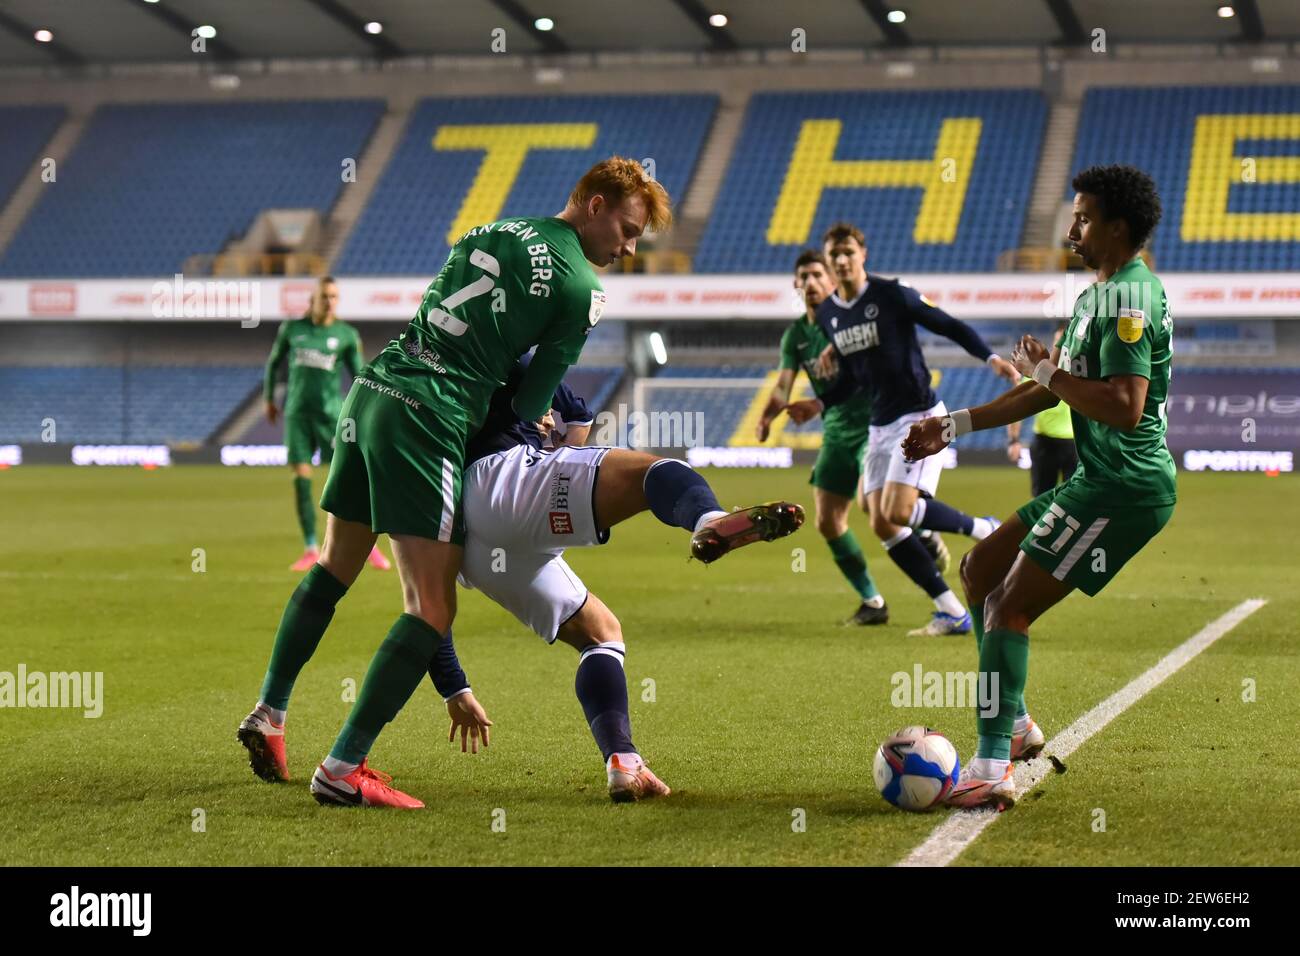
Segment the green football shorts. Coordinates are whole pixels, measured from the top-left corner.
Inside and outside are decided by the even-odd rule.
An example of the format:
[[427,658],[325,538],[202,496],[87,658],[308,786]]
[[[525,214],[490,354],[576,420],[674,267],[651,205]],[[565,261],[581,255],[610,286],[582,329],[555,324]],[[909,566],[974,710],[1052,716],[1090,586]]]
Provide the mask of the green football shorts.
[[815,487],[836,495],[852,499],[857,493],[863,457],[867,442],[865,438],[860,443],[823,442],[812,470],[809,483]]
[[377,533],[406,534],[463,545],[465,534],[461,501],[465,435],[461,409],[441,410],[405,396],[399,388],[363,375],[355,380],[342,408],[335,437],[335,454],[320,502],[323,510],[345,520],[366,524]]
[[1017,511],[1017,516],[1030,530],[1021,543],[1019,549],[1059,580],[1064,581],[1090,596],[1094,596],[1162,529],[1172,516],[1174,505],[1144,506],[1116,505],[1112,499],[1087,490],[1072,479],[1038,496]]
[[312,463],[314,451],[320,449],[321,463],[329,463],[332,457],[336,423],[332,416],[307,414],[285,414],[284,419],[284,441],[287,452],[287,462],[291,464]]

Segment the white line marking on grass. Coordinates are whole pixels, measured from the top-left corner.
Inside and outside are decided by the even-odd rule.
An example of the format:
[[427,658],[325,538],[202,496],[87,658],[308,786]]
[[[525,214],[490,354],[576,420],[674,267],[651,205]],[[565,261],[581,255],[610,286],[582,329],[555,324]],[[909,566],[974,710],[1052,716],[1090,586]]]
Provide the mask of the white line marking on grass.
[[[1091,709],[1046,744],[1043,757],[1031,761],[1017,772],[1017,800],[1021,799],[1052,771],[1052,765],[1044,756],[1049,753],[1064,759],[1145,695],[1161,684],[1209,646],[1268,602],[1263,599],[1248,599],[1207,625],[1126,686]],[[954,861],[1000,814],[990,808],[954,812],[901,862],[897,866],[945,866]]]

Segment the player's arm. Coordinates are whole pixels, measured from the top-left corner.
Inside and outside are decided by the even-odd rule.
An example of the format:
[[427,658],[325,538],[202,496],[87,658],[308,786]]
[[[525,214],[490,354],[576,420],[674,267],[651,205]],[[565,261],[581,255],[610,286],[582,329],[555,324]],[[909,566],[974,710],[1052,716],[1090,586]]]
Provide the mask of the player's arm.
[[818,397],[790,403],[785,410],[793,422],[802,424],[822,414],[825,410],[843,403],[861,392],[865,387],[865,383],[857,377],[855,363],[839,361],[841,372],[834,384]]
[[1038,383],[1083,416],[1122,431],[1130,431],[1137,427],[1143,412],[1149,385],[1152,332],[1144,324],[1132,342],[1122,341],[1117,330],[1118,323],[1098,316],[1094,321],[1103,322],[1102,341],[1100,351],[1100,379],[1091,379],[1073,375],[1057,366],[1060,350],[1055,348],[1049,358],[1047,347],[1031,336],[1024,336],[1013,354],[1013,361]]
[[350,374],[354,378],[359,374],[363,361],[363,347],[360,335],[354,330],[350,346],[344,354],[344,363]]
[[936,334],[941,335],[958,344],[972,356],[987,364],[995,373],[1014,384],[1020,382],[1020,376],[1012,365],[992,351],[973,327],[953,317],[927,300],[917,290],[900,284],[899,290],[902,295],[907,314],[917,324]]
[[574,392],[567,384],[562,382],[556,390],[552,404],[552,416],[554,420],[554,429],[552,435],[552,443],[556,448],[565,445],[578,447],[585,444],[594,420],[594,415],[584,400]]
[[771,422],[788,406],[791,391],[798,372],[794,369],[785,367],[784,363],[778,373],[777,379],[773,387],[756,428],[756,437],[759,442],[765,442],[769,436]]
[[566,372],[579,358],[588,333],[600,316],[592,285],[586,282],[570,279],[562,288],[555,317],[540,340],[512,401],[512,406],[516,414],[525,421],[536,421],[550,410],[552,399]]
[[288,352],[288,330],[289,322],[281,322],[265,369],[263,387],[263,396],[267,418],[273,424],[278,416],[278,410],[274,403],[274,389],[280,366],[284,363]]
[[1018,420],[1007,425],[1008,443],[1007,449],[1009,460],[1013,463],[1018,463],[1020,458],[1021,446],[1020,436],[1021,432],[1021,422]]
[[907,460],[916,461],[937,453],[961,435],[973,431],[1006,426],[1053,407],[1059,399],[1036,381],[1022,383],[998,396],[989,403],[971,408],[954,411],[950,415],[927,418],[913,424],[901,445]]
[[443,697],[451,722],[448,740],[454,740],[457,730],[461,731],[462,751],[477,753],[480,736],[484,747],[489,745],[489,728],[492,723],[474,696],[467,678],[458,660],[450,631],[439,643],[428,665],[430,677],[438,693]]

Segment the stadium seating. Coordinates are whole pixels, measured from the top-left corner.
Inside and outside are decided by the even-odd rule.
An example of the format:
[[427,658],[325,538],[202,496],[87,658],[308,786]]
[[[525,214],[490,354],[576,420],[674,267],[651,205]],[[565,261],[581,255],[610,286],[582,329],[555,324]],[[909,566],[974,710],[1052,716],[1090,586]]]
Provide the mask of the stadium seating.
[[255,366],[91,367],[0,367],[0,442],[40,442],[45,418],[55,421],[55,439],[61,443],[130,443],[153,444],[205,441],[261,381],[262,369]]
[[65,115],[65,110],[60,106],[0,106],[0,127],[4,132],[0,139],[0,208],[6,202],[39,157],[39,152],[49,141]]
[[88,122],[74,150],[58,171],[58,187],[46,190],[0,259],[0,275],[18,277],[172,275],[190,255],[217,252],[247,231],[260,211],[270,208],[314,208],[326,214],[342,189],[342,158],[359,156],[385,108],[381,100],[315,100],[252,103],[115,105],[100,107]]
[[685,192],[718,101],[713,95],[518,97],[424,100],[418,108],[334,269],[344,275],[436,274],[444,263],[451,241],[472,226],[510,215],[549,216],[562,209],[580,171],[613,153],[655,162],[655,175],[678,202]]
[[767,93],[753,96],[726,178],[694,263],[697,272],[787,272],[801,248],[818,244],[826,228],[839,218],[858,224],[867,235],[870,268],[885,273],[993,270],[999,253],[1018,244],[1043,135],[1046,105],[1037,90],[924,92]]
[[1228,87],[1107,88],[1090,90],[1085,98],[1078,129],[1074,169],[1101,163],[1130,163],[1148,171],[1155,178],[1165,212],[1152,246],[1156,268],[1165,271],[1272,271],[1300,269],[1300,174],[1295,173],[1300,152],[1300,86],[1261,85]]

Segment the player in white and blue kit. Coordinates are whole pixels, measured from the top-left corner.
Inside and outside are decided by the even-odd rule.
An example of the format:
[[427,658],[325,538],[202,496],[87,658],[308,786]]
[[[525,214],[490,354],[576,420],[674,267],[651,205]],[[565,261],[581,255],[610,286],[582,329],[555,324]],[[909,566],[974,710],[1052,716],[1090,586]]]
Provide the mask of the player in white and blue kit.
[[859,499],[869,514],[874,532],[902,571],[931,597],[936,609],[929,624],[910,632],[912,636],[967,633],[972,629],[969,614],[947,584],[913,529],[960,533],[980,541],[998,526],[993,518],[972,517],[934,498],[943,465],[936,456],[909,463],[899,447],[913,422],[947,413],[931,386],[931,377],[917,338],[917,326],[949,338],[1014,385],[1020,378],[1012,365],[992,352],[974,329],[944,312],[901,281],[866,274],[866,241],[858,228],[841,222],[829,230],[824,241],[826,255],[836,274],[839,290],[819,307],[816,317],[843,372],[836,387],[819,398],[793,404],[787,410],[794,421],[803,422],[866,388],[871,394],[873,410]]
[[[704,478],[683,462],[621,448],[584,445],[594,417],[584,401],[562,382],[553,395],[551,412],[538,422],[522,421],[511,404],[527,358],[494,395],[483,429],[467,444],[463,502],[467,534],[460,582],[481,591],[549,643],[567,642],[581,653],[574,685],[590,729],[605,759],[610,796],[618,802],[665,795],[671,791],[647,768],[632,741],[623,663],[626,650],[619,620],[563,560],[565,548],[605,544],[614,525],[648,509],[663,523],[690,531],[692,555],[707,563],[756,540],[770,540],[790,534],[803,523],[803,508],[783,501],[726,513]],[[453,654],[431,661],[430,674],[444,699],[469,688]]]

